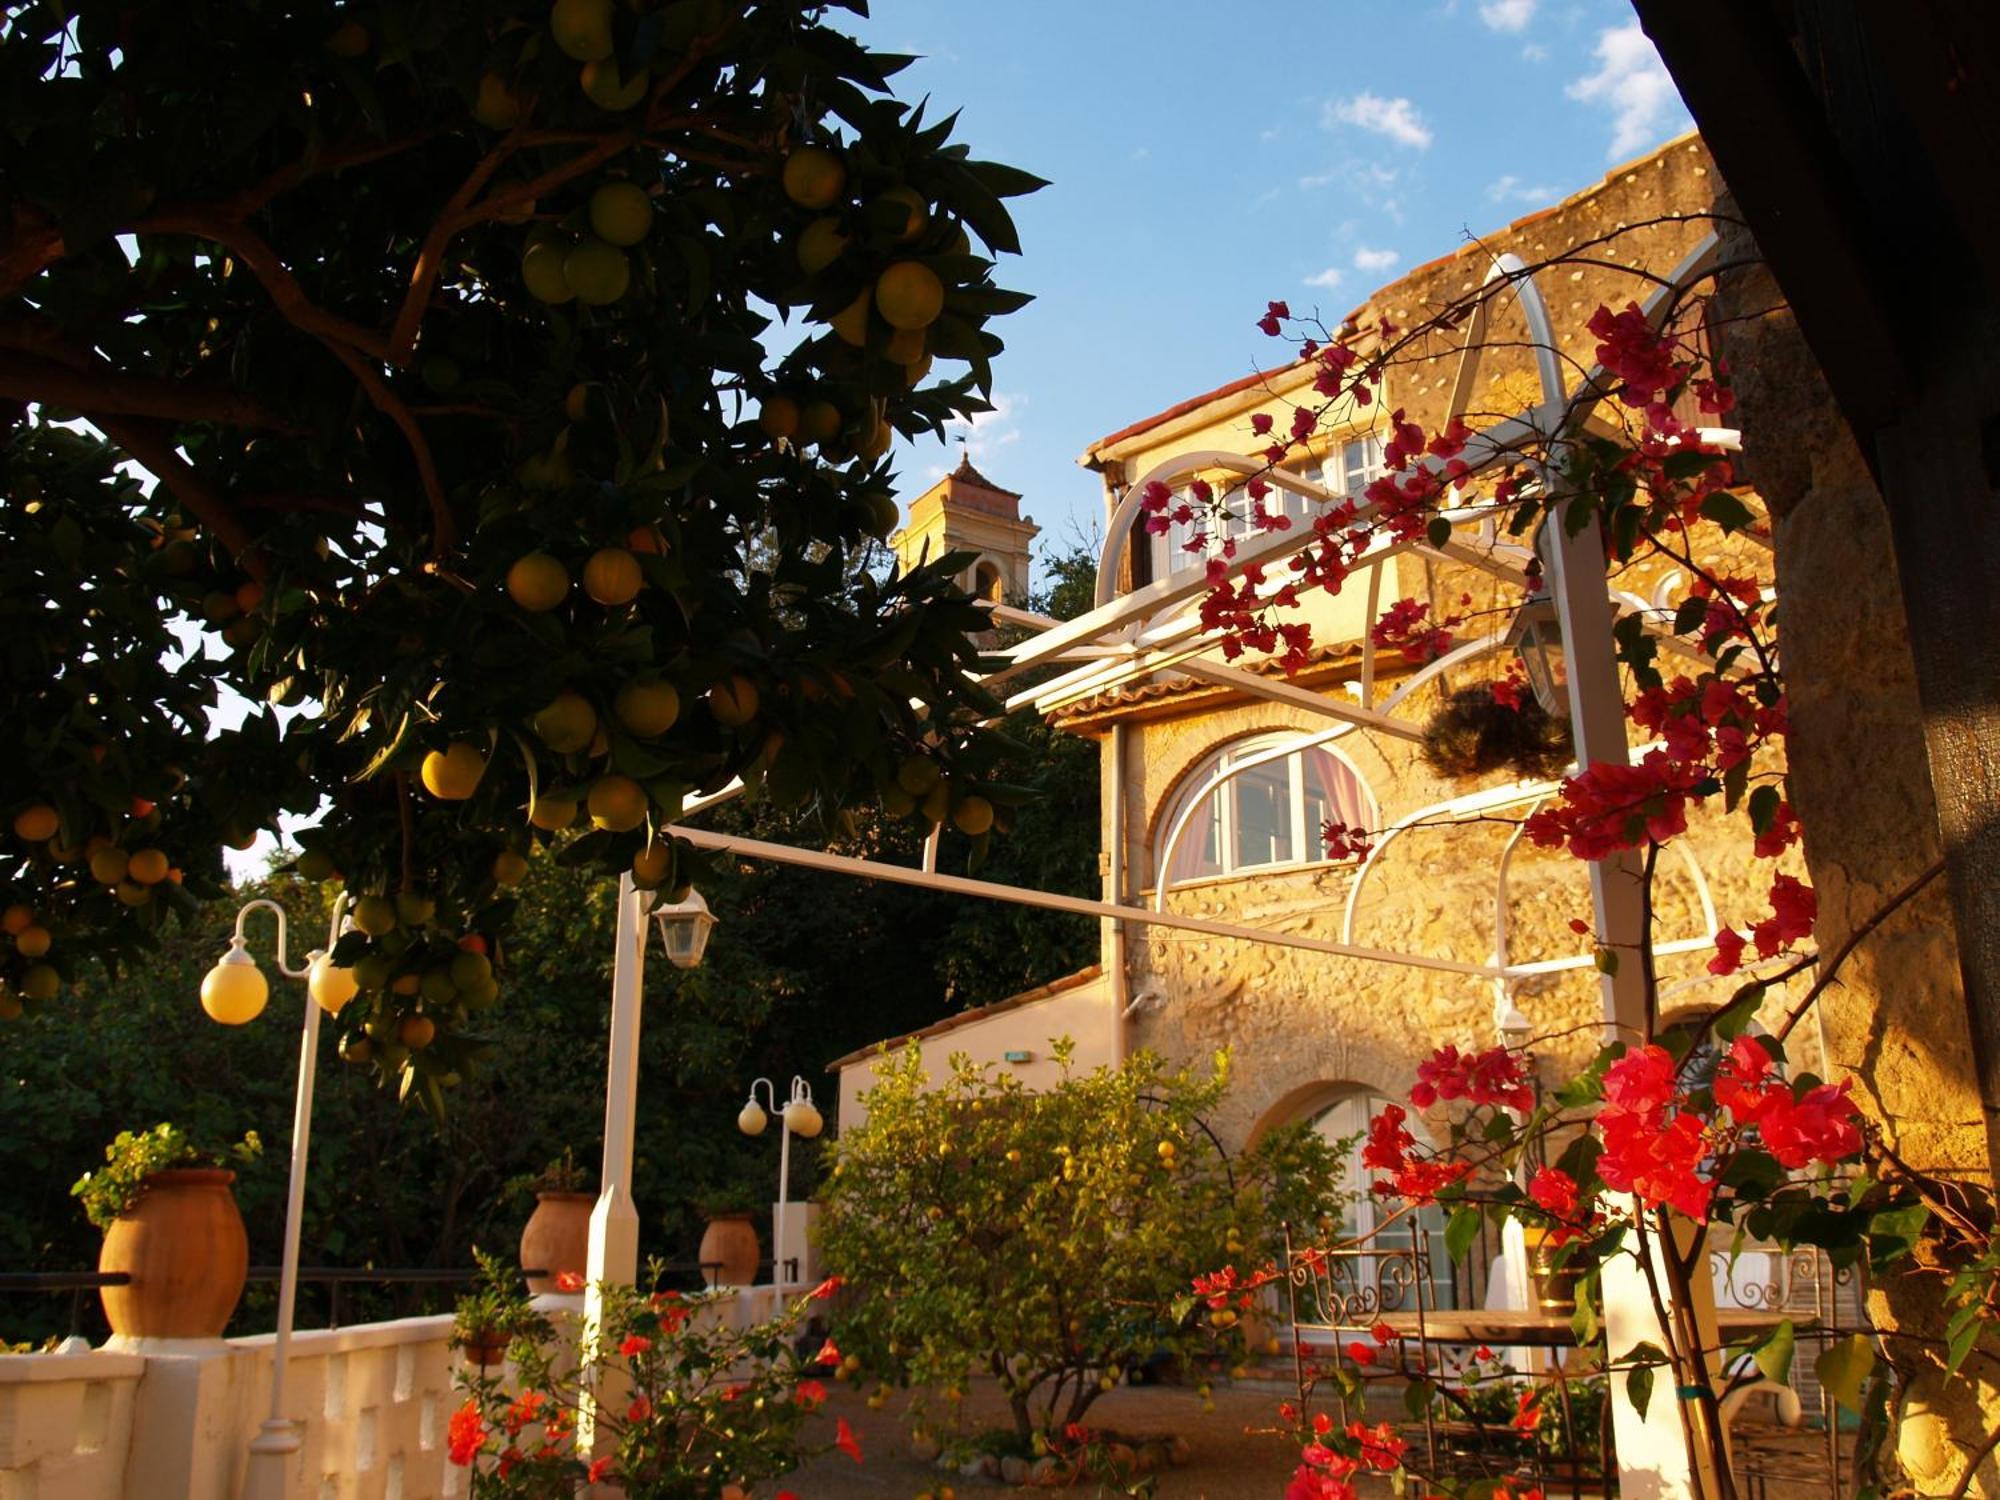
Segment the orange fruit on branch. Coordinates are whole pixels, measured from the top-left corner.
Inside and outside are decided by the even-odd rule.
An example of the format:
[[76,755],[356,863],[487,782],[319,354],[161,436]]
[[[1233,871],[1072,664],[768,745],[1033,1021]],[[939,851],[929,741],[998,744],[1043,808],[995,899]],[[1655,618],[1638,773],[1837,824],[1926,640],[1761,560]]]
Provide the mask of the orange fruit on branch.
[[511,599],[523,609],[538,613],[554,609],[564,600],[570,587],[570,579],[562,563],[548,553],[536,551],[523,555],[510,568],[506,577],[506,589]]
[[621,547],[605,547],[595,552],[586,563],[583,574],[584,590],[592,600],[605,607],[617,607],[628,603],[637,596],[643,584],[643,576],[638,563],[632,553]]
[[483,752],[471,742],[459,741],[442,750],[431,750],[423,759],[419,775],[426,790],[441,800],[465,800],[471,797],[483,776],[487,762]]
[[801,208],[824,210],[839,200],[846,186],[847,172],[842,160],[835,152],[817,146],[803,146],[793,150],[786,158],[782,171],[782,184],[787,197]]
[[592,822],[597,828],[616,832],[626,832],[638,827],[645,820],[650,804],[644,788],[630,777],[615,773],[598,778],[589,788],[585,802]]
[[902,261],[893,264],[882,273],[875,286],[875,302],[884,319],[898,330],[917,330],[929,326],[941,313],[944,300],[943,284],[934,272],[918,261]]

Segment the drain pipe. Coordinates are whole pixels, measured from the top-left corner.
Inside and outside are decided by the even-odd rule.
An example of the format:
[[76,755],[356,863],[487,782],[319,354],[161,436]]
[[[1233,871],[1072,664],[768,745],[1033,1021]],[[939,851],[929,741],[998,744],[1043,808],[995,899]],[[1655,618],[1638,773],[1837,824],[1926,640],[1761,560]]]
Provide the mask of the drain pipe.
[[[1128,893],[1126,872],[1128,835],[1126,809],[1126,761],[1129,726],[1117,721],[1110,728],[1106,803],[1108,818],[1104,900],[1117,905],[1126,905]],[[1126,923],[1113,917],[1107,919],[1106,966],[1114,1061],[1121,1065],[1130,1054]]]

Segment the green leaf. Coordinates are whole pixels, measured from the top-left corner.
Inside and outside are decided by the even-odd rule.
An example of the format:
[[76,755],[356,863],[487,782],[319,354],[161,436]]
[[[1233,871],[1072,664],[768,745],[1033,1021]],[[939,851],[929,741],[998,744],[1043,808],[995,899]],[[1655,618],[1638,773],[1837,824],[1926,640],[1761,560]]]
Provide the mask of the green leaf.
[[1717,491],[1704,498],[1699,507],[1701,514],[1728,532],[1734,532],[1752,523],[1755,516],[1742,501],[1728,491]]
[[1867,1335],[1856,1333],[1831,1343],[1819,1356],[1814,1365],[1815,1377],[1822,1389],[1838,1403],[1855,1411],[1860,1411],[1863,1384],[1875,1364],[1875,1351]]
[[1444,1240],[1447,1257],[1453,1262],[1462,1261],[1479,1235],[1482,1215],[1477,1207],[1467,1206],[1455,1209],[1447,1223]]
[[1620,956],[1616,950],[1606,947],[1602,947],[1596,950],[1594,961],[1595,967],[1599,972],[1608,976],[1615,976],[1619,970]]
[[1764,1342],[1751,1353],[1757,1367],[1767,1380],[1777,1383],[1787,1383],[1795,1349],[1795,1329],[1790,1319],[1783,1319]]
[[1749,793],[1747,809],[1754,831],[1760,835],[1767,833],[1773,825],[1782,800],[1778,787],[1767,783],[1760,785]]
[[1599,1323],[1593,1299],[1582,1294],[1583,1289],[1579,1288],[1575,1306],[1570,1321],[1570,1326],[1579,1348],[1595,1343],[1599,1333]]
[[1713,1036],[1722,1041],[1733,1041],[1745,1032],[1756,1016],[1766,993],[1764,985],[1752,984],[1744,989],[1715,1019],[1712,1026]]
[[[1961,1314],[1952,1320],[1957,1326],[1948,1331],[1945,1372],[1947,1376],[1955,1375],[1978,1342],[1979,1336],[1988,1326],[1986,1319],[1977,1315],[1982,1309],[1976,1304],[1970,1308],[1961,1310]],[[1974,1315],[1964,1316],[1968,1311]]]
[[1626,1380],[1628,1398],[1637,1412],[1643,1416],[1647,1410],[1654,1381],[1654,1371],[1652,1365],[1642,1365],[1630,1370]]

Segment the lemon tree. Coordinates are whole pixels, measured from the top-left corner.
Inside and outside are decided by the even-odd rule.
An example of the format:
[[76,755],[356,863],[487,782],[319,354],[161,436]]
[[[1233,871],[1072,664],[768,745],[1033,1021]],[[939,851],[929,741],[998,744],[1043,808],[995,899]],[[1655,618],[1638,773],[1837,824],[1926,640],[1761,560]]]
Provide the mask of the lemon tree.
[[1068,1041],[1052,1043],[1061,1078],[1042,1093],[958,1055],[929,1074],[913,1047],[880,1062],[863,1126],[841,1133],[819,1238],[829,1269],[861,1286],[893,1290],[858,1297],[834,1335],[864,1381],[917,1386],[926,1404],[955,1405],[974,1374],[998,1380],[1022,1442],[1056,1437],[1124,1377],[1165,1357],[1186,1365],[1214,1357],[1228,1367],[1244,1354],[1244,1331],[1231,1314],[1215,1320],[1187,1294],[1194,1277],[1223,1264],[1259,1263],[1278,1252],[1282,1224],[1315,1225],[1339,1212],[1340,1158],[1332,1145],[1302,1126],[1274,1131],[1243,1155],[1226,1156],[1202,1121],[1222,1104],[1227,1090],[1227,1055],[1207,1074],[1171,1069],[1150,1053],[1084,1073],[1073,1069]]
[[[677,889],[698,867],[667,831],[686,794],[730,781],[835,829],[888,792],[912,755],[936,762],[952,792],[902,816],[1007,815],[974,723],[995,708],[965,681],[966,631],[983,621],[950,580],[959,558],[896,575],[880,564],[890,441],[987,409],[995,320],[1027,299],[994,283],[995,257],[1019,250],[1004,202],[1040,180],[971,154],[889,91],[900,59],[873,53],[801,0],[486,0],[180,7],[7,5],[0,74],[14,128],[0,144],[9,209],[0,226],[0,576],[7,629],[4,712],[20,733],[0,779],[0,1016],[59,1000],[85,964],[123,960],[219,884],[220,852],[293,815],[311,820],[300,871],[395,907],[339,950],[363,983],[340,1017],[344,1050],[437,1106],[505,981],[509,891],[531,844],[559,841],[592,867]],[[232,693],[252,706],[218,731],[209,712]]]

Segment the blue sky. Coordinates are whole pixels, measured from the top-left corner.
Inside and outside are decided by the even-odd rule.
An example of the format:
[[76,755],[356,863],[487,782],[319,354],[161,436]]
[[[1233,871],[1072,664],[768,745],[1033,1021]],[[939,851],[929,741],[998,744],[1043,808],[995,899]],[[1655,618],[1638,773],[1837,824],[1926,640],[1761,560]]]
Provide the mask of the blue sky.
[[[1074,463],[1089,442],[1181,399],[1238,377],[1278,351],[1252,327],[1270,297],[1338,317],[1405,270],[1598,180],[1610,168],[1689,128],[1689,118],[1624,0],[990,0],[874,0],[869,21],[845,20],[873,47],[923,55],[897,79],[899,96],[963,110],[959,134],[975,151],[1048,177],[1053,185],[1013,205],[1026,254],[1003,261],[1000,280],[1039,299],[997,326],[1009,349],[995,365],[995,412],[967,434],[974,461],[994,481],[1020,491],[1048,546],[1088,533],[1102,507],[1097,478]],[[906,501],[958,459],[929,441],[899,454]]]

